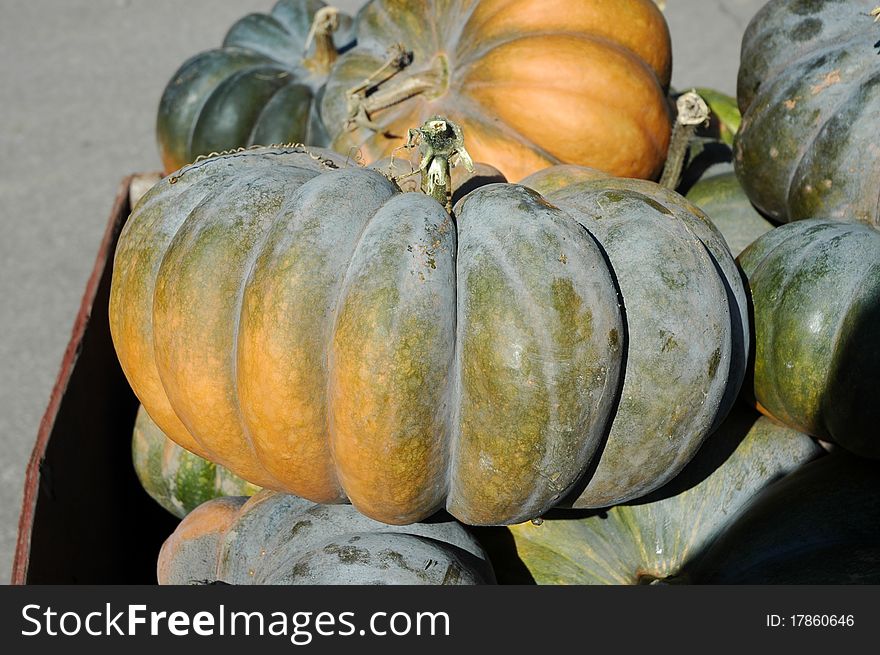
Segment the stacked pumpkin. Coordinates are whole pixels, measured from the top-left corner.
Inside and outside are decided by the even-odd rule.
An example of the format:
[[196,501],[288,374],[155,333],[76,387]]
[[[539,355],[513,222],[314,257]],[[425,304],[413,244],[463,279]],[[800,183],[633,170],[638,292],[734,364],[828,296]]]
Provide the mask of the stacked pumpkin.
[[[759,530],[742,528],[766,506],[778,513],[779,477],[803,468],[821,452],[811,437],[836,442],[860,455],[880,456],[880,444],[871,431],[877,410],[880,251],[876,229],[841,221],[851,210],[826,189],[810,196],[810,208],[828,216],[773,229],[754,208],[752,136],[780,91],[743,89],[783,70],[772,48],[760,51],[755,74],[744,46],[739,129],[721,99],[708,97],[736,152],[739,200],[768,232],[740,256],[750,291],[712,215],[658,183],[669,144],[681,142],[682,115],[672,131],[669,35],[661,12],[648,0],[587,2],[464,0],[436,3],[371,0],[353,22],[319,1],[281,0],[269,15],[249,15],[231,30],[223,47],[187,62],[169,86],[160,106],[159,137],[169,174],[137,204],[119,239],[111,295],[111,330],[120,362],[145,411],[161,432],[207,465],[265,489],[253,499],[218,498],[190,513],[165,545],[159,567],[162,582],[377,582],[372,562],[402,562],[397,582],[493,582],[490,559],[501,582],[529,577],[540,582],[747,581],[790,580],[795,555],[764,547]],[[799,21],[819,21],[796,56],[798,65],[846,31],[837,2],[806,19],[801,2],[774,0],[754,19],[744,44]],[[849,475],[849,491],[871,514],[873,470],[839,453],[819,458],[830,474],[804,474],[799,501]],[[878,535],[842,530],[833,546],[870,557]],[[352,523],[352,530],[297,538],[296,526],[319,517],[330,525]],[[773,422],[734,408],[745,378],[747,391]],[[860,580],[875,580],[877,570],[844,561],[836,571]],[[787,533],[792,543],[813,532],[807,507]],[[444,572],[413,576],[430,545]],[[339,551],[363,548],[359,566],[340,569]],[[707,522],[684,538],[692,507],[703,507]],[[752,559],[742,564],[735,548],[753,538]],[[876,153],[854,133],[852,153]],[[645,544],[656,545],[658,560],[644,561]],[[822,89],[795,105],[806,113]],[[807,561],[830,542],[818,537]],[[855,199],[855,218],[869,202]],[[774,160],[789,156],[781,142]]]

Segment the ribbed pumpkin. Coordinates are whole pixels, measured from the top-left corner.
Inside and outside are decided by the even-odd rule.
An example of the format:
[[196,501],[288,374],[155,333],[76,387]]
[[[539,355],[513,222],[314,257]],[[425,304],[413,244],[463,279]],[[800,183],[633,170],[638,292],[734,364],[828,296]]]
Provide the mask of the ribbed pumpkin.
[[[247,15],[234,24],[225,37],[222,47],[198,54],[184,63],[166,86],[159,105],[156,132],[165,172],[171,172],[203,155],[250,145],[305,142],[315,145],[326,145],[328,138],[317,109],[325,80],[339,48],[350,47],[353,39],[353,19],[332,9],[331,16],[322,0],[279,0],[269,14],[256,13]],[[332,24],[320,25],[307,44],[317,14]]]
[[792,427],[865,456],[880,457],[880,298],[880,231],[865,225],[831,220],[810,219],[782,226],[762,236],[738,257],[747,276],[753,302],[755,342],[753,392],[761,411]]
[[447,517],[430,523],[399,527],[382,524],[362,516],[349,505],[321,506],[290,495],[264,491],[251,498],[220,498],[203,504],[186,517],[162,546],[157,565],[159,584],[207,584],[219,582],[236,585],[299,584],[364,584],[468,585],[494,583],[493,568],[479,543],[461,525]]
[[695,559],[725,530],[760,491],[822,453],[822,449],[809,437],[778,425],[744,406],[736,408],[680,475],[652,496],[636,504],[617,506],[604,513],[579,517],[553,512],[539,524],[526,523],[505,528],[492,528],[478,533],[493,560],[500,583],[576,584],[645,584],[661,581],[692,581],[690,570]]
[[551,164],[568,163],[594,167],[618,176],[652,178],[658,175],[665,159],[670,136],[670,117],[666,96],[671,70],[670,38],[664,17],[651,0],[447,0],[443,2],[412,2],[405,0],[374,0],[358,15],[357,46],[339,59],[326,85],[321,112],[336,151],[348,153],[358,149],[369,163],[388,155],[402,144],[408,129],[439,113],[460,124],[468,136],[468,149],[476,160],[496,165],[509,180],[517,180]]
[[223,496],[249,496],[258,492],[260,488],[243,480],[223,467],[208,461],[184,449],[168,438],[151,419],[142,405],[138,411],[132,437],[132,455],[135,471],[145,491],[157,502],[174,515],[181,518],[206,501]]
[[854,220],[880,225],[880,202],[877,189],[880,182],[880,139],[877,127],[880,116],[880,58],[877,44],[880,37],[880,26],[871,16],[878,0],[771,0],[752,18],[743,38],[738,84],[738,102],[744,118],[736,143],[736,171],[747,193],[757,207],[772,219],[784,222],[812,217]]
[[705,217],[678,195],[643,180],[610,180],[572,185],[546,198],[521,185],[491,184],[477,188],[457,203],[453,219],[436,200],[422,193],[404,193],[376,169],[340,168],[340,157],[298,149],[255,149],[204,160],[159,183],[136,207],[121,236],[115,260],[110,309],[112,335],[122,366],[136,393],[163,431],[183,446],[266,488],[282,489],[317,502],[351,501],[368,516],[390,523],[416,522],[444,506],[456,517],[471,524],[511,523],[534,518],[571,495],[574,505],[602,506],[648,493],[679,471],[727,412],[742,380],[747,342],[745,294],[731,254]]

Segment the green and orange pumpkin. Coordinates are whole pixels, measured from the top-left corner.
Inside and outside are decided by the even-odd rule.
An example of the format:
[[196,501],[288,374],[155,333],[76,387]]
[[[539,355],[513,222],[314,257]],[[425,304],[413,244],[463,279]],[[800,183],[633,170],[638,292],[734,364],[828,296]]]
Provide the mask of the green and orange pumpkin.
[[162,430],[185,448],[225,466],[252,483],[322,502],[351,502],[366,515],[388,523],[411,523],[443,509],[470,524],[514,523],[534,518],[556,505],[605,506],[647,494],[676,475],[728,412],[742,381],[749,342],[745,293],[731,254],[709,219],[681,196],[644,180],[576,181],[546,195],[522,185],[496,183],[475,188],[448,213],[440,202],[422,193],[404,193],[378,169],[345,167],[341,156],[299,148],[266,148],[210,158],[185,168],[156,185],[135,208],[121,236],[115,259],[110,309],[112,335],[122,366],[136,393]]

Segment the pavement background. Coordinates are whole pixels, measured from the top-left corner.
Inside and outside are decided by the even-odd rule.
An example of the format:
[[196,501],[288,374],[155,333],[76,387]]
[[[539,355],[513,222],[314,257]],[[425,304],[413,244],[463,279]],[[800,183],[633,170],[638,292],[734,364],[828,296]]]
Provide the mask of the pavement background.
[[[0,155],[0,329],[0,543],[0,582],[9,581],[26,466],[119,183],[126,174],[160,169],[154,137],[155,112],[163,87],[181,63],[192,54],[219,45],[228,27],[246,13],[271,9],[272,0],[0,0]],[[765,0],[666,0],[666,12],[674,44],[673,87],[710,86],[734,94],[741,36],[749,19]],[[338,0],[333,4],[351,12],[363,4],[362,0]]]

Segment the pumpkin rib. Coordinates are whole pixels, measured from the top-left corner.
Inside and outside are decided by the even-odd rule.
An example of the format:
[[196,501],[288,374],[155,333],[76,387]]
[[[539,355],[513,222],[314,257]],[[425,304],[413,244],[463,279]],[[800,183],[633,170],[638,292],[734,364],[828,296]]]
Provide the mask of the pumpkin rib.
[[[238,93],[238,84],[252,76],[264,72],[272,74],[280,79],[284,77],[290,78],[283,83],[279,84],[278,88],[273,90],[269,97],[273,97],[280,90],[284,88],[292,81],[296,81],[296,77],[289,72],[280,69],[270,62],[265,64],[253,66],[247,69],[239,70],[223,79],[206,97],[204,102],[200,109],[197,120],[193,122],[190,137],[189,148],[193,150],[201,134],[206,131],[211,131],[211,124],[216,122],[217,116],[216,109],[225,107],[223,102],[235,97]],[[243,143],[241,138],[234,138],[233,143],[214,146],[220,150],[234,149],[236,143]],[[217,134],[211,134],[211,140],[217,139]],[[265,107],[261,107],[257,115],[258,117]],[[212,108],[216,110],[209,113],[208,108]]]
[[[251,128],[246,142],[256,145],[270,146],[274,144],[260,144],[255,141],[255,137],[263,127],[263,121],[265,117],[270,116],[274,109],[273,102],[282,92],[286,92],[293,86],[300,86],[308,90],[309,86],[299,83],[296,79],[291,79],[290,83],[280,86],[266,100]],[[307,115],[311,118],[312,109],[310,105],[306,104]],[[304,134],[303,141],[308,141]]]
[[798,152],[796,162],[791,168],[790,175],[785,187],[789,190],[788,199],[796,190],[792,184],[805,160],[810,145],[821,134],[829,123],[843,107],[852,102],[853,98],[861,93],[863,84],[871,78],[880,74],[876,69],[869,69],[867,75],[860,76],[854,80],[848,82],[851,87],[848,93],[844,93],[842,98],[832,106],[824,120],[817,126],[810,126],[813,128],[809,134],[801,136],[803,145]]
[[[238,195],[238,190],[227,186],[217,194],[206,198],[206,201],[190,212],[175,232],[164,253],[157,272],[157,286],[170,255],[180,256],[175,250],[175,244],[199,231],[192,224],[204,219],[204,210],[217,202]],[[175,412],[188,431],[213,459],[228,468],[242,470],[244,477],[260,486],[267,487],[277,486],[279,482],[269,471],[257,469],[252,464],[244,470],[235,465],[229,466],[230,459],[215,449],[211,449],[195,436],[191,428],[175,409]],[[234,400],[234,411],[239,418],[238,423],[244,443],[249,447],[253,462],[259,461],[255,447],[244,424],[238,397],[237,380],[233,378],[228,380]],[[259,166],[241,176],[238,181],[248,184],[254,183],[264,178],[267,174]],[[231,314],[236,324],[230,332],[233,352],[237,349],[237,323],[240,318],[240,307]],[[163,375],[163,368],[156,357],[157,368],[160,380],[167,396],[170,399],[168,374]],[[235,356],[228,359],[232,372],[238,367]],[[154,296],[153,313],[154,317],[159,297],[158,292]],[[186,249],[182,256],[186,258],[191,257],[192,249]],[[156,345],[156,330],[152,334]]]
[[[803,141],[808,144],[813,144],[820,139],[831,123],[845,107],[855,102],[864,91],[864,87],[874,80],[880,80],[880,69],[869,69],[867,74],[849,82],[852,88],[832,108],[826,118],[816,130],[809,134],[809,138]],[[799,152],[796,165],[792,166],[792,172],[786,186],[788,190],[786,201],[788,207],[792,207],[800,188],[800,184],[793,184],[805,172],[801,169],[810,162],[807,158],[811,148],[806,146]],[[878,200],[873,213],[876,221],[880,221],[880,192],[878,192]],[[880,175],[880,170],[876,171]],[[868,111],[872,110],[869,106]]]
[[[230,48],[225,51],[220,48],[216,48],[193,56],[182,65],[168,86],[179,84],[178,80],[186,78],[186,74],[191,74],[192,69],[197,69],[204,65],[205,60],[210,57],[217,57],[222,62],[231,58],[231,54],[245,57],[249,57],[255,60],[263,56],[240,48]],[[204,93],[199,104],[190,110],[191,117],[197,120],[187,120],[188,127],[186,135],[183,140],[186,151],[191,151],[196,125],[201,116],[208,99],[214,92],[218,86],[222,84],[225,78],[218,78],[208,92]],[[242,65],[245,68],[254,68],[264,64],[261,62],[253,61]],[[163,163],[167,171],[169,167],[165,161],[165,147],[163,143],[162,147],[163,155]],[[157,120],[161,123],[163,116],[160,105],[160,112]],[[160,143],[163,141],[160,129]],[[178,164],[173,169],[182,168]]]
[[[781,377],[782,371],[776,365],[775,359],[781,348],[780,341],[789,335],[776,329],[776,323],[770,322],[772,332],[769,336],[769,343],[772,356],[772,365],[769,372],[772,392],[770,398],[775,406],[783,409],[785,416],[781,418],[783,423],[803,432],[810,433],[815,431],[809,427],[812,420],[802,422],[796,420],[795,415],[799,413],[793,410],[788,401],[780,392],[784,387],[784,381]],[[787,296],[800,290],[790,282],[803,268],[804,262],[813,256],[815,248],[819,245],[816,240],[797,250],[797,254],[789,260],[785,273],[785,277],[778,282],[777,289],[782,289],[782,295],[777,297],[775,306],[778,312],[780,306],[784,304]],[[779,243],[774,250],[783,246],[786,242],[799,236],[793,233],[789,238]],[[819,240],[826,242],[832,238],[827,235],[821,235]],[[765,389],[761,395],[767,394]],[[779,411],[773,414],[778,415]]]
[[[474,88],[485,87],[489,88],[510,86],[514,87],[544,89],[557,93],[580,97],[585,100],[587,104],[603,107],[613,106],[596,96],[587,96],[580,92],[568,88],[549,85],[531,84],[520,82],[498,80],[490,82],[473,82],[467,84],[468,88]],[[655,153],[659,156],[663,151],[663,144],[657,141],[657,136],[640,121],[618,114],[617,124],[621,125],[625,121],[636,128],[636,131],[647,137],[645,141],[651,145]],[[498,117],[498,121],[506,123],[502,117]],[[555,162],[562,161],[554,155]],[[513,130],[517,135],[522,133]],[[524,134],[522,138],[529,139]],[[479,101],[474,99],[475,103]]]
[[[789,59],[784,60],[773,68],[768,68],[761,79],[760,86],[749,91],[750,98],[748,106],[753,106],[762,92],[761,90],[772,84],[791,67],[801,65],[815,55],[827,55],[838,50],[846,50],[853,44],[861,40],[875,28],[869,25],[865,30],[856,31],[854,36],[841,41],[833,35],[827,37]],[[753,54],[744,47],[740,58],[744,60]],[[774,27],[764,32],[774,32],[778,28]],[[741,91],[737,94],[743,97],[748,97]],[[741,106],[740,111],[748,109]],[[846,33],[853,34],[847,29]]]
[[[669,80],[660,79],[664,76],[646,61],[644,56],[621,41],[616,40],[607,35],[590,33],[589,36],[605,41],[614,46],[630,53],[636,58],[647,65],[663,87],[668,86]],[[462,25],[462,34],[465,29],[479,33],[485,26],[491,23],[500,15],[509,11],[512,5],[517,4],[517,0],[505,5],[500,5],[495,12],[488,15],[480,22],[474,25],[470,25],[470,17]],[[466,50],[464,58],[456,57],[457,62],[466,62],[478,53],[477,58],[506,41],[505,37],[496,37],[495,41],[482,42],[479,48],[470,51]],[[575,35],[588,36],[583,32],[572,32],[564,30],[547,29],[528,33],[532,35],[541,35],[545,36],[560,35]],[[479,8],[480,2],[474,2],[471,16]],[[656,7],[652,2],[649,10],[652,14],[656,12]],[[461,34],[453,43],[460,43]],[[531,0],[519,0],[527,4]],[[510,38],[515,39],[520,37],[513,36]]]

